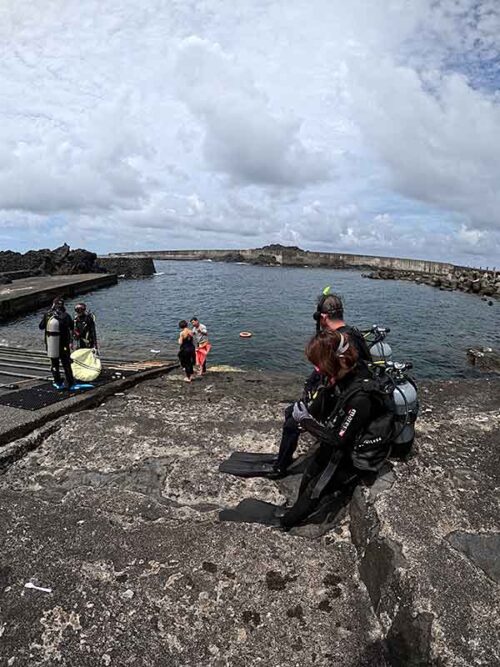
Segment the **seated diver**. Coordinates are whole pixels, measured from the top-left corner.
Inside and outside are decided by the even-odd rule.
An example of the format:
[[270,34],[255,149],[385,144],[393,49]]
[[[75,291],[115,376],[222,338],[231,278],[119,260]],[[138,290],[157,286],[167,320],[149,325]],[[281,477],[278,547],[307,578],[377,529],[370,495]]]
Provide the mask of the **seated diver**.
[[289,528],[302,522],[315,511],[324,495],[339,488],[364,473],[355,467],[356,458],[353,453],[357,439],[372,421],[383,413],[384,408],[371,394],[360,387],[360,382],[371,377],[365,363],[358,362],[359,354],[352,338],[338,331],[326,330],[318,333],[306,346],[306,356],[322,373],[326,381],[318,396],[307,406],[301,401],[294,404],[292,416],[299,425],[318,439],[319,445],[303,475],[297,500],[294,505],[285,512],[281,519],[281,526]]
[[[370,353],[362,334],[357,329],[346,324],[344,320],[344,310],[342,300],[338,295],[331,293],[329,288],[325,288],[318,301],[316,310],[313,316],[316,322],[316,333],[323,331],[336,331],[349,336],[351,343],[356,350],[359,359],[367,362],[371,360]],[[278,456],[275,466],[276,476],[284,475],[286,470],[292,463],[294,454],[297,448],[301,430],[300,426],[293,416],[294,403],[285,409],[285,418]],[[306,381],[301,400],[307,405],[312,401],[316,391],[322,382],[322,373],[317,369],[311,373]]]

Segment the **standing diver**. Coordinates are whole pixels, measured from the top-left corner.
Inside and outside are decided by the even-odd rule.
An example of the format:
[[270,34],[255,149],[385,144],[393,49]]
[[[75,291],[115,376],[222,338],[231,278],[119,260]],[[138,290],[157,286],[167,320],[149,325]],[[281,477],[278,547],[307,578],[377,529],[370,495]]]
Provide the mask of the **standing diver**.
[[84,348],[98,350],[98,345],[96,332],[95,319],[94,315],[88,310],[86,304],[82,302],[76,304],[75,308],[74,327],[74,339],[77,349]]
[[65,388],[60,373],[60,361],[63,367],[66,380],[67,388],[71,389],[75,386],[75,382],[71,366],[70,350],[71,346],[72,334],[74,326],[72,318],[67,312],[64,305],[64,300],[60,297],[56,297],[53,302],[52,307],[43,317],[39,324],[39,329],[45,331],[45,342],[48,355],[51,361],[51,370],[54,380],[53,385],[56,389],[61,390]]

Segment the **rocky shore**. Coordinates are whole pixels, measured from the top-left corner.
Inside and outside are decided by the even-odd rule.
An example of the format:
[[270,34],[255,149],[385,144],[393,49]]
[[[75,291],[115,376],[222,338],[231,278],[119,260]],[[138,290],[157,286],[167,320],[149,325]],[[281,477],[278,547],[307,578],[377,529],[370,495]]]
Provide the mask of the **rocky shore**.
[[32,250],[23,254],[11,251],[0,251],[0,284],[10,284],[13,280],[36,276],[47,276],[70,275],[94,273],[114,273],[123,277],[130,278],[153,275],[155,271],[153,260],[146,258],[126,258],[98,257],[96,253],[81,249],[72,250],[66,243],[53,250],[48,249]]
[[444,275],[427,274],[422,272],[389,270],[381,269],[367,274],[363,274],[366,278],[385,280],[405,280],[436,287],[444,291],[450,291],[459,290],[468,293],[476,294],[485,298],[500,298],[500,272],[487,271],[483,272],[473,269],[458,269]]
[[141,384],[108,400],[95,409],[67,416],[13,444],[26,454],[6,469],[0,480],[0,664],[11,667],[51,665],[159,667],[328,666],[434,665],[444,667],[500,664],[499,615],[498,521],[500,381],[492,380],[428,383],[421,387],[422,409],[414,458],[391,464],[372,487],[358,487],[349,505],[326,525],[301,527],[289,533],[255,524],[219,523],[218,511],[251,496],[274,503],[291,502],[299,481],[293,477],[277,482],[261,479],[243,480],[219,473],[218,464],[234,450],[271,451],[277,447],[284,406],[299,393],[299,377],[213,371],[189,386],[177,372]]
[[0,273],[7,274],[14,272],[22,272],[23,276],[18,274],[19,278],[23,277],[41,275],[67,275],[104,272],[96,264],[97,255],[84,249],[71,250],[66,244],[54,250],[45,249],[29,251],[23,254],[11,251],[0,251]]

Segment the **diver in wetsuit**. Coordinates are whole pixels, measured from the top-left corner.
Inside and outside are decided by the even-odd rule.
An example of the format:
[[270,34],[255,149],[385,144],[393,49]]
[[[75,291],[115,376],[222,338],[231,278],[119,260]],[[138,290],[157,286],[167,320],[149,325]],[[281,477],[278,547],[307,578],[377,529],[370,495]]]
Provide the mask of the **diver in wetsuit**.
[[[376,418],[385,414],[384,405],[374,394],[363,388],[363,380],[369,381],[370,374],[365,363],[358,363],[359,355],[352,339],[338,331],[327,330],[319,333],[311,340],[306,349],[307,358],[323,373],[325,383],[320,394],[308,407],[302,402],[295,403],[292,412],[294,420],[319,440],[319,446],[304,473],[296,502],[281,518],[282,527],[289,528],[301,522],[316,510],[323,495],[336,489],[364,473],[353,465],[356,459],[352,454],[357,439]],[[369,474],[377,469],[380,460],[374,460],[372,465],[364,459],[362,468]],[[373,456],[380,456],[380,451],[374,450]]]
[[77,349],[84,348],[94,349],[97,350],[98,346],[95,322],[95,318],[93,314],[87,310],[86,304],[81,302],[75,306],[74,329],[74,341]]
[[[357,329],[346,324],[344,320],[344,313],[343,304],[340,296],[332,293],[326,288],[318,301],[316,310],[313,316],[316,322],[316,331],[335,331],[348,335],[352,345],[356,350],[359,359],[367,362],[371,360],[370,352],[362,335]],[[275,467],[277,475],[283,474],[287,468],[292,462],[295,451],[298,445],[301,429],[299,425],[293,416],[293,404],[285,409],[285,418],[277,461]],[[301,400],[307,405],[311,403],[316,392],[323,382],[323,377],[320,371],[314,370],[306,381]]]
[[70,354],[71,350],[72,334],[74,325],[72,319],[65,309],[63,298],[57,297],[54,301],[51,310],[45,314],[39,324],[39,329],[45,331],[45,342],[48,355],[51,361],[51,370],[54,382],[53,386],[60,390],[64,388],[60,372],[60,362],[63,366],[67,388],[73,387],[75,382],[72,371]]

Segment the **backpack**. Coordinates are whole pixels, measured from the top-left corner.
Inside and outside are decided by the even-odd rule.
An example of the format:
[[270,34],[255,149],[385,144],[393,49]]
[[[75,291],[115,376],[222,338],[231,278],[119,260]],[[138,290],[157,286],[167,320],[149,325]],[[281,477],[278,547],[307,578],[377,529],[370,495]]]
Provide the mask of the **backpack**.
[[344,408],[349,400],[358,392],[368,393],[371,399],[378,404],[378,416],[371,421],[363,432],[358,435],[351,450],[351,461],[357,470],[377,472],[390,456],[401,458],[407,456],[411,450],[414,439],[414,426],[418,413],[417,387],[414,381],[406,372],[410,364],[389,364],[383,369],[368,363],[369,377],[358,379],[339,397],[333,413],[328,420],[329,425],[336,423],[345,416]]

